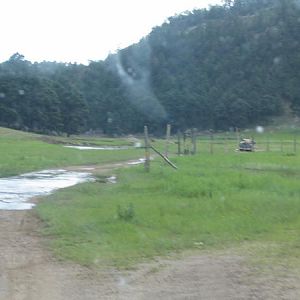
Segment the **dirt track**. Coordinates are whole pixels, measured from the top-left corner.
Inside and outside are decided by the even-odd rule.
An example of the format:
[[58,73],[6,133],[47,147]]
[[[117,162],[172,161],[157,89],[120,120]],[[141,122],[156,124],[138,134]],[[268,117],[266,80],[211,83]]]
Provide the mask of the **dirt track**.
[[47,249],[44,239],[38,234],[40,224],[33,211],[0,211],[0,300],[62,300],[131,299],[244,299],[300,299],[300,276],[291,273],[283,267],[278,269],[274,268],[270,273],[259,273],[256,268],[249,266],[244,258],[229,251],[211,254],[200,252],[175,258],[165,259],[158,259],[154,262],[138,266],[134,271],[98,270],[60,261],[54,257]]

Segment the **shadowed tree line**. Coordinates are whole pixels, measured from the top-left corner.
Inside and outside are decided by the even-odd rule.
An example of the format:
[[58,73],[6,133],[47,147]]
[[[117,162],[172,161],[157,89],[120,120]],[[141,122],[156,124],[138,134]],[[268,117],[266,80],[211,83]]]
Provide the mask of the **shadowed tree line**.
[[18,53],[14,54],[9,60],[0,64],[0,125],[20,129],[46,133],[79,133],[92,129],[108,134],[134,133],[142,130],[144,124],[150,125],[153,131],[159,132],[165,123],[171,123],[174,128],[183,129],[194,127],[201,129],[227,129],[231,127],[241,128],[267,121],[270,117],[283,114],[287,107],[296,115],[300,115],[300,0],[226,0],[222,6],[212,6],[208,9],[196,10],[169,18],[162,26],[155,27],[150,34],[137,43],[108,56],[105,61],[92,61],[87,65],[51,62],[31,63]]

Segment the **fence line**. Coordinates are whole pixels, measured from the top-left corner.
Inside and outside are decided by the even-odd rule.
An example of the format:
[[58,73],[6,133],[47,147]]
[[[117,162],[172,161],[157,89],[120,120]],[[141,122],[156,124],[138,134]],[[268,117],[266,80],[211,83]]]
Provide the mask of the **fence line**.
[[[227,134],[222,136],[217,135],[210,132],[209,134],[194,133],[190,136],[187,134],[183,134],[183,138],[179,132],[176,137],[177,151],[176,153],[179,155],[184,154],[186,155],[200,153],[206,153],[213,154],[219,152],[229,153],[232,151],[238,151],[237,138],[237,133],[231,134],[232,135]],[[256,140],[256,144],[254,148],[254,152],[273,152],[290,153],[297,154],[299,143],[296,137],[293,139],[283,139],[281,138],[273,139],[267,136],[265,137],[260,137]],[[181,146],[183,146],[183,150],[182,152]],[[192,147],[194,151],[190,151]],[[184,140],[181,142],[182,138]]]

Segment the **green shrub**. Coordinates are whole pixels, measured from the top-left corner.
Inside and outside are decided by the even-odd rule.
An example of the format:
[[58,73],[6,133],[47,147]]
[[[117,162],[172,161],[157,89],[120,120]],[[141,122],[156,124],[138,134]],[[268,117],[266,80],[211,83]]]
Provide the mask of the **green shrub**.
[[129,222],[133,220],[135,216],[135,212],[134,207],[132,203],[130,203],[130,204],[123,207],[120,205],[118,205],[117,209],[117,213],[118,219],[122,220],[123,221]]

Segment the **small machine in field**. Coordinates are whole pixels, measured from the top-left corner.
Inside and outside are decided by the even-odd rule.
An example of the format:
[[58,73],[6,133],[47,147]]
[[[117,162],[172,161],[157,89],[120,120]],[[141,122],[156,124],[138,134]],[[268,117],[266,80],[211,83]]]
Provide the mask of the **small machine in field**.
[[255,141],[252,139],[242,139],[239,144],[239,151],[244,151],[253,152],[255,149]]

